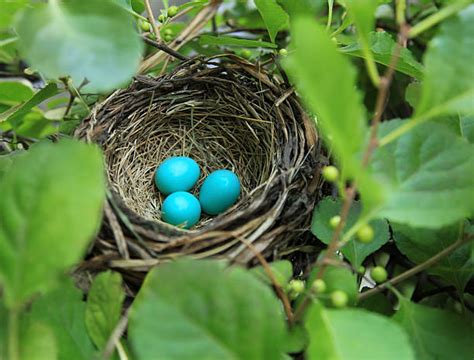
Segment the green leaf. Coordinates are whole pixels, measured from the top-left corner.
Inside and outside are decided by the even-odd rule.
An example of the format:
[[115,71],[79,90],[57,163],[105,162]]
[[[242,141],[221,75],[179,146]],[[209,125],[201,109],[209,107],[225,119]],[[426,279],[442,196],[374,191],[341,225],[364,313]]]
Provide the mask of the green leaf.
[[[368,37],[368,47],[373,56],[375,62],[387,66],[390,64],[392,55],[396,46],[396,42],[389,33],[378,31],[376,32],[371,32]],[[411,52],[407,48],[403,48],[398,59],[395,69],[400,72],[417,79],[421,79],[423,76],[423,67],[413,56]],[[352,56],[361,57],[365,56],[362,50],[361,43],[355,43],[339,49],[344,53]]]
[[276,36],[279,31],[287,28],[289,21],[289,16],[281,7],[277,2],[277,0],[255,0],[255,4],[263,19],[268,30],[271,41],[274,42]]
[[298,353],[303,351],[308,346],[309,342],[309,337],[308,333],[306,329],[303,325],[293,325],[289,330],[288,336],[285,342],[285,351],[288,353]]
[[28,0],[2,0],[0,3],[0,31],[1,31],[10,27],[14,19],[17,12],[23,8],[28,4]]
[[143,0],[131,0],[131,4],[132,8],[136,13],[140,14],[144,12],[145,11],[145,7],[144,2]]
[[[275,261],[269,264],[273,274],[277,281],[280,286],[283,286],[289,282],[293,276],[293,267],[291,262],[287,260],[278,260],[280,261]],[[269,284],[271,284],[271,281],[263,267],[264,266],[259,266],[251,269],[250,272],[253,273],[256,277]]]
[[58,358],[72,360],[89,360],[94,358],[95,352],[93,345],[87,334],[85,323],[85,313],[86,305],[82,300],[82,292],[76,288],[70,279],[66,278],[61,285],[50,292],[33,303],[31,311],[28,315],[29,322],[40,322],[48,326],[54,333],[58,347]]
[[460,118],[460,122],[461,134],[472,144],[474,144],[474,116],[470,115],[472,116],[461,116]]
[[377,6],[377,2],[373,0],[345,0],[346,6],[350,17],[356,26],[358,38],[362,48],[363,57],[365,61],[370,76],[373,82],[378,86],[378,82],[380,81],[374,61],[373,55],[370,49],[369,38],[370,32],[374,31],[375,19],[375,11]]
[[307,351],[308,359],[354,360],[366,359],[403,360],[415,359],[408,336],[398,324],[386,317],[358,309],[336,310],[327,310],[320,303],[315,303],[309,310],[306,325],[310,335],[310,344]]
[[21,335],[20,342],[21,359],[36,360],[53,360],[58,358],[57,342],[54,333],[51,328],[40,322],[30,322]]
[[[372,242],[365,244],[356,241],[355,236],[351,237],[349,241],[342,249],[342,253],[351,263],[356,269],[361,266],[365,258],[376,251],[389,240],[389,229],[386,220],[374,220],[369,223],[374,228],[374,238]],[[313,213],[311,229],[312,233],[320,240],[326,244],[330,243],[334,231],[329,224],[331,218],[339,214],[342,206],[341,199],[334,200],[328,196],[319,202]],[[358,221],[361,211],[361,204],[356,201],[351,208],[349,213],[343,233],[345,233]]]
[[378,293],[363,299],[358,303],[357,307],[365,309],[372,312],[387,316],[390,316],[394,314],[393,306],[384,294]]
[[407,299],[401,297],[400,302],[400,308],[393,318],[397,322],[404,328],[410,337],[411,342],[416,352],[416,358],[422,360],[429,360],[433,359],[446,360],[450,360],[454,358],[458,360],[468,359],[472,359],[474,354],[472,343],[472,337],[473,329],[468,318],[461,318],[457,314],[416,304],[411,302]]
[[269,42],[253,40],[243,39],[227,36],[220,36],[200,35],[200,45],[205,45],[228,46],[235,47],[258,48],[277,48],[277,45]]
[[152,270],[147,277],[133,305],[130,315],[129,336],[138,359],[156,359],[157,356],[168,359],[279,359],[284,351],[285,326],[281,306],[269,287],[242,268],[225,268],[225,263],[209,260],[181,260],[163,265]]
[[413,121],[421,118],[427,119],[437,116],[451,114],[474,114],[474,72],[471,67],[474,62],[474,53],[472,49],[474,45],[474,6],[470,6],[441,25],[440,32],[430,43],[424,59],[425,65],[425,77],[420,102],[417,107]]
[[7,105],[11,105],[19,102],[26,101],[34,95],[34,92],[32,88],[27,82],[23,81],[11,81],[9,80],[0,82],[0,102]]
[[53,0],[48,3],[26,11],[17,23],[17,30],[20,38],[19,47],[26,59],[33,66],[50,78],[57,78],[70,75],[77,87],[86,79],[91,82],[85,89],[92,91],[107,91],[124,84],[130,80],[139,65],[143,44],[134,27],[133,19],[124,9],[109,1],[84,0],[58,3],[58,0]]
[[[58,90],[56,83],[50,83],[47,85],[24,102],[12,107],[5,112],[0,114],[0,122],[7,121],[12,122],[16,120],[21,118],[29,113],[33,108],[41,103],[45,100],[57,94]],[[16,95],[17,100],[21,95]],[[23,96],[25,93],[23,89]]]
[[285,68],[293,80],[310,110],[317,114],[317,123],[322,135],[331,146],[337,158],[342,164],[345,171],[349,174],[353,175],[361,162],[355,156],[361,149],[367,128],[360,92],[355,88],[356,80],[356,71],[345,56],[336,50],[335,44],[328,37],[324,29],[314,21],[308,18],[297,18],[293,23],[293,45],[297,50],[288,57],[284,64]]
[[285,12],[289,14],[290,20],[295,17],[303,15],[307,15],[309,13],[315,14],[324,10],[327,6],[326,1],[322,0],[300,0],[296,1],[292,0],[277,0],[278,4],[285,10]]
[[3,300],[0,296],[0,359],[2,360],[6,359],[7,355],[7,346],[6,342],[7,336],[8,311],[4,305]]
[[43,292],[50,288],[55,281],[58,274],[79,261],[98,227],[105,193],[102,159],[96,147],[69,140],[63,140],[57,144],[43,143],[34,146],[25,154],[15,158],[9,170],[0,180],[0,191],[2,198],[0,205],[0,281],[3,285],[5,300],[8,307],[19,306],[37,292]]
[[[344,292],[348,295],[349,305],[355,305],[357,300],[358,290],[357,280],[356,275],[351,272],[351,271],[344,267],[328,266],[326,269],[322,278],[326,284],[325,294],[329,294],[336,290],[340,290]],[[312,270],[309,277],[308,284],[312,284],[316,278],[319,268],[315,266]],[[331,303],[328,298],[323,300],[326,305],[330,305]]]
[[[458,240],[462,235],[458,224],[437,230],[414,228],[398,224],[392,223],[393,235],[397,246],[403,254],[407,256],[412,261],[416,263],[421,263],[426,261]],[[474,264],[470,258],[470,252],[471,248],[470,244],[465,244],[429,268],[428,272],[440,276],[453,285],[462,293],[466,285],[474,273]]]
[[[459,221],[474,214],[474,203],[473,199],[474,187],[473,177],[474,171],[474,146],[451,132],[445,126],[435,123],[421,125],[395,141],[377,149],[372,159],[372,168],[375,174],[387,188],[389,195],[386,203],[379,209],[378,216],[387,218],[391,221],[407,224],[411,226],[436,229]],[[400,127],[405,122],[398,120],[394,120],[387,123],[383,123],[379,131],[382,136],[392,130]]]
[[117,324],[120,318],[121,314],[122,305],[125,295],[122,285],[122,279],[120,274],[109,271],[98,274],[92,284],[88,297],[85,316],[85,320],[88,332],[94,343],[99,349],[103,349]]

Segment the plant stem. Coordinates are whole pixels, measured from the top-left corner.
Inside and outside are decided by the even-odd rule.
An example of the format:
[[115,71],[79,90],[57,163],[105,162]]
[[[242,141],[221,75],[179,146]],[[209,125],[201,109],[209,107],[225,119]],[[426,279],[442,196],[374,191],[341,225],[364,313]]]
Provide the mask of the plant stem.
[[150,0],[145,0],[145,5],[149,21],[150,22],[154,33],[158,42],[160,41],[160,34],[159,29],[156,22],[153,12],[150,2]]
[[241,236],[236,234],[232,234],[242,242],[250,249],[261,264],[265,272],[269,278],[278,296],[282,302],[289,324],[292,324],[294,320],[294,316],[292,310],[290,302],[287,296],[276,279],[268,263],[259,251],[255,247],[255,246]]
[[[391,57],[391,60],[385,73],[380,79],[377,96],[375,112],[371,124],[370,139],[367,147],[363,155],[362,162],[362,169],[367,167],[371,157],[378,145],[377,136],[378,127],[384,110],[389,88],[395,72],[395,67],[398,61],[402,47],[406,42],[408,31],[408,26],[404,22],[399,24],[399,33],[397,45]],[[341,220],[334,232],[331,240],[323,257],[320,261],[321,265],[316,277],[317,280],[322,278],[328,265],[333,259],[336,253],[345,243],[339,241],[343,229],[347,220],[348,215],[357,191],[357,183],[353,182],[347,189],[345,195],[340,215]],[[296,321],[300,319],[311,302],[311,292],[308,292],[299,307],[296,309],[294,317]]]
[[428,268],[438,262],[438,261],[452,253],[452,252],[461,246],[469,242],[472,239],[464,240],[461,239],[452,244],[438,253],[434,256],[422,263],[391,279],[379,285],[378,286],[360,294],[358,298],[360,300],[367,298],[380,292],[387,288],[407,279]]
[[461,10],[467,6],[472,3],[472,0],[456,1],[448,6],[447,6],[436,12],[427,18],[412,27],[408,34],[408,38],[412,38],[416,37],[423,32],[454,14]]
[[328,0],[328,17],[327,21],[326,30],[329,30],[331,26],[332,22],[333,13],[333,9],[334,1],[330,0]]
[[20,360],[19,351],[19,340],[18,342],[19,335],[18,318],[18,314],[19,314],[17,309],[14,308],[9,311],[8,332],[8,352],[10,360]]

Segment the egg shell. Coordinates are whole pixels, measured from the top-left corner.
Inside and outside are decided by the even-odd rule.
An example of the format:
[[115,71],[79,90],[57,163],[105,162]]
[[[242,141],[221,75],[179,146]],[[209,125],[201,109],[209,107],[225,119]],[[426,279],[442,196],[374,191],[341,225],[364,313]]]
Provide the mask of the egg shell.
[[167,223],[184,228],[188,229],[195,225],[199,221],[201,214],[201,208],[200,203],[196,197],[188,192],[179,191],[171,194],[165,199],[162,205],[162,219]]
[[216,215],[225,211],[233,205],[237,200],[239,198],[241,187],[239,179],[236,174],[229,170],[218,170],[211,173],[204,181],[200,190],[199,199],[203,211],[210,215]]
[[160,192],[167,195],[177,191],[188,191],[195,185],[200,175],[200,169],[197,163],[192,158],[181,156],[176,157],[170,157],[160,164],[155,173],[155,183]]

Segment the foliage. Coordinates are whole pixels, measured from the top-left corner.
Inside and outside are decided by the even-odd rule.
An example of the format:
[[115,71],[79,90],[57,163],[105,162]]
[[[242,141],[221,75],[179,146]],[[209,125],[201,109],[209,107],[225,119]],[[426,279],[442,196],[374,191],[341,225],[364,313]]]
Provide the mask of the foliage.
[[[92,359],[107,355],[115,359],[195,358],[218,359],[273,359],[305,356],[309,359],[436,359],[472,359],[473,262],[474,164],[474,52],[474,6],[470,0],[433,1],[339,0],[261,0],[189,1],[169,11],[174,1],[162,1],[159,35],[148,24],[145,0],[69,1],[0,0],[0,78],[0,110],[0,359]],[[263,65],[299,94],[324,143],[320,158],[336,175],[319,190],[324,195],[315,206],[310,230],[313,238],[289,246],[287,257],[248,270],[221,260],[180,260],[161,264],[149,272],[135,300],[119,273],[109,271],[97,274],[84,294],[66,273],[81,261],[99,226],[106,191],[102,158],[98,149],[67,138],[94,105],[148,67],[150,76],[168,71],[176,65],[150,43],[179,52],[183,56],[218,56],[226,52]],[[356,240],[359,229],[370,229],[375,235],[366,244]],[[385,277],[389,280],[376,285],[368,275],[375,267]],[[201,16],[221,2],[217,16]],[[127,336],[121,333],[128,318]],[[206,23],[196,24],[193,19],[205,19]]]

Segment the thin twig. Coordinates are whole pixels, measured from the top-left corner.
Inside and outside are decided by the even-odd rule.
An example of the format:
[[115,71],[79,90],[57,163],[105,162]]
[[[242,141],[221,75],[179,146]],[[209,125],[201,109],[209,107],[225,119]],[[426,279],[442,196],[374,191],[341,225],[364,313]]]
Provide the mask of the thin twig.
[[152,40],[145,36],[142,36],[143,40],[150,45],[151,45],[162,51],[163,51],[176,58],[184,61],[189,60],[189,58],[183,55],[164,44],[163,43],[159,43],[153,40]]
[[129,307],[120,319],[109,338],[102,354],[102,359],[109,359],[113,353],[115,348],[120,340],[128,324],[128,320],[129,314],[131,307]]
[[278,296],[281,300],[289,323],[293,323],[293,319],[294,317],[289,299],[285,293],[275,277],[271,268],[268,263],[259,251],[255,247],[255,246],[248,241],[243,237],[236,234],[233,234],[236,238],[247,246],[253,253],[257,259],[261,264],[264,270],[270,279],[275,290]]
[[434,256],[422,263],[391,279],[381,284],[376,287],[364,292],[358,295],[358,299],[361,300],[367,298],[380,292],[387,288],[403,281],[409,278],[430,267],[436,263],[443,258],[449,255],[455,250],[461,246],[468,243],[471,239],[467,241],[461,239],[452,244],[438,253]]
[[[367,147],[363,155],[362,162],[362,169],[367,167],[371,157],[378,145],[377,136],[378,127],[381,121],[384,110],[389,88],[392,80],[402,47],[406,42],[408,32],[408,28],[405,22],[400,24],[399,36],[397,44],[388,67],[385,73],[380,79],[377,96],[375,112],[371,124],[370,139]],[[345,244],[339,241],[343,229],[346,223],[349,213],[351,207],[357,191],[357,183],[353,182],[346,190],[340,216],[341,220],[336,228],[326,251],[323,257],[320,261],[320,267],[315,279],[322,279],[328,265],[335,256],[336,252]],[[309,292],[295,312],[294,320],[300,319],[311,302],[311,294]]]
[[157,41],[160,41],[160,33],[159,28],[157,25],[150,2],[150,0],[145,0],[145,5],[149,21],[151,24],[153,31],[155,34]]

